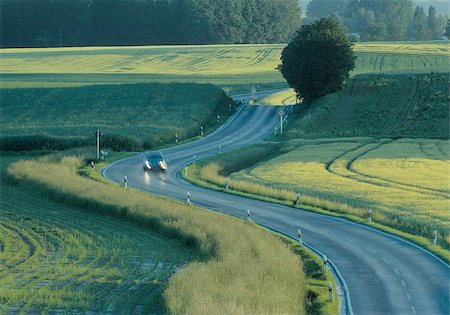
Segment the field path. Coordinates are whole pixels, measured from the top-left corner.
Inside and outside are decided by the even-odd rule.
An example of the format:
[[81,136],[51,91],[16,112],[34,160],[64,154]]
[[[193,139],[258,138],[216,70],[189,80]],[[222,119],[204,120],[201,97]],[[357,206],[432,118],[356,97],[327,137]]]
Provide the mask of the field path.
[[247,216],[246,209],[251,209],[251,219],[256,222],[295,238],[297,227],[303,228],[305,244],[328,256],[339,276],[342,314],[419,314],[436,315],[449,313],[449,265],[432,254],[405,240],[343,219],[313,213],[284,206],[241,197],[194,186],[179,178],[178,171],[184,169],[185,165],[191,163],[194,155],[199,159],[217,154],[220,145],[222,151],[228,151],[244,145],[263,142],[263,137],[273,131],[279,120],[278,111],[280,107],[262,106],[244,106],[223,126],[214,133],[198,141],[163,150],[169,161],[170,170],[166,173],[144,173],[142,169],[142,156],[140,155],[113,163],[102,170],[103,176],[112,181],[122,182],[125,174],[128,178],[128,184],[137,189],[185,201],[188,190],[194,204],[242,218]]

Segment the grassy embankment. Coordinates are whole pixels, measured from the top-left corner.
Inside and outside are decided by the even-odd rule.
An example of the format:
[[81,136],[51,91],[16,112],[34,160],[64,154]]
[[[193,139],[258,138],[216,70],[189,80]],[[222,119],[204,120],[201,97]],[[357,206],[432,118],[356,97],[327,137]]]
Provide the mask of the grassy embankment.
[[[372,77],[354,80],[344,91],[321,99],[310,108],[300,108],[290,119],[288,130],[282,143],[261,148],[240,149],[239,154],[233,153],[201,162],[188,172],[191,180],[198,182],[206,181],[212,187],[223,189],[228,175],[230,189],[292,205],[297,191],[301,193],[301,207],[318,211],[323,210],[364,222],[367,216],[367,208],[371,208],[375,226],[400,234],[449,259],[450,237],[448,232],[449,166],[449,147],[448,140],[448,97],[446,93],[448,79],[446,75],[420,75],[416,76]],[[431,248],[432,234],[435,228],[439,233],[438,247]],[[298,137],[320,138],[307,140],[294,139]],[[239,156],[240,162],[232,156]],[[396,140],[389,137],[405,138]]]
[[[100,84],[142,83],[157,82],[185,82],[212,83],[228,89],[233,93],[248,92],[252,84],[259,84],[259,89],[278,88],[287,85],[277,70],[283,45],[217,45],[215,46],[171,46],[64,48],[32,49],[0,49],[0,64],[1,82],[2,88],[31,87],[61,87]],[[355,50],[358,59],[353,74],[382,73],[391,73],[444,72],[448,70],[450,46],[447,42],[427,42],[367,43],[356,43]]]
[[175,241],[165,238],[142,227],[116,219],[97,215],[51,202],[45,201],[34,195],[5,185],[0,185],[1,198],[0,207],[0,314],[27,313],[52,313],[58,310],[77,310],[81,312],[148,313],[159,313],[165,308],[161,294],[173,272],[183,266],[194,257],[192,252]]
[[[38,160],[22,161],[11,165],[8,171],[18,185],[61,202],[82,208],[99,214],[118,217],[122,220],[136,222],[143,228],[148,228],[160,235],[171,238],[188,247],[198,258],[180,270],[171,278],[164,292],[165,305],[171,313],[205,314],[218,313],[283,313],[290,314],[317,311],[327,314],[337,313],[337,303],[327,303],[326,277],[321,271],[321,261],[290,241],[280,241],[280,237],[266,231],[250,222],[243,221],[163,198],[153,196],[112,184],[106,184],[75,175],[82,162],[76,156],[68,157],[62,154],[58,156],[43,157]],[[112,286],[123,288],[125,281],[116,273]],[[27,230],[28,224],[20,224],[20,229],[36,238],[41,237]],[[44,289],[38,297],[45,301],[49,297]],[[40,272],[35,260],[30,258],[29,263]],[[66,308],[74,302],[67,299],[62,307]],[[88,284],[80,283],[88,287],[92,277],[85,277]],[[300,254],[304,262],[303,266],[296,254]],[[24,272],[17,276],[32,277]],[[83,309],[90,309],[90,305],[82,304]],[[42,241],[41,246],[53,246]],[[48,210],[52,213],[56,210],[51,206]],[[58,289],[61,283],[52,283]],[[40,224],[45,225],[45,215]],[[63,251],[64,256],[71,255]],[[77,259],[86,259],[77,255]],[[37,306],[30,302],[30,307]],[[92,216],[102,220],[100,216]]]
[[[180,141],[200,135],[200,126],[204,127],[206,133],[225,121],[235,110],[234,104],[222,90],[212,85],[190,84],[154,84],[147,84],[90,86],[66,88],[8,89],[1,89],[2,114],[0,118],[0,126],[2,133],[0,149],[16,151],[38,149],[63,149],[76,146],[95,145],[94,130],[101,129],[104,134],[101,139],[102,147],[118,150],[141,150],[148,149],[175,141],[176,133]],[[217,123],[217,115],[221,117]]]

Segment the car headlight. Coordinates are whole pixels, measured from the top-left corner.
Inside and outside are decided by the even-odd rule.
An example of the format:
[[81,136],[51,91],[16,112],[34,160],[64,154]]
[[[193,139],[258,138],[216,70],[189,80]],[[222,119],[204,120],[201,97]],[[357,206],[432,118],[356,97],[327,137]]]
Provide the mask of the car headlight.
[[164,161],[160,161],[159,163],[159,167],[163,170],[166,170],[167,168],[167,166]]

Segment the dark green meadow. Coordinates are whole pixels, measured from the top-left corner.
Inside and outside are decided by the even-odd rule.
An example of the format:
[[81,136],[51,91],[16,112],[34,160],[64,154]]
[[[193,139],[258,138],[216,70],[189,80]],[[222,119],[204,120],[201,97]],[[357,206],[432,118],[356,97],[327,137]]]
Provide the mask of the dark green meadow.
[[154,83],[147,84],[98,85],[78,87],[54,88],[1,89],[1,107],[0,126],[2,134],[1,149],[15,151],[31,149],[64,149],[69,147],[95,144],[94,130],[99,129],[103,130],[102,145],[115,150],[131,150],[148,149],[175,141],[176,133],[180,141],[199,135],[201,126],[208,130],[217,125],[217,115],[221,116],[218,123],[223,123],[235,111],[234,102],[220,89],[210,84],[166,84]]
[[300,106],[295,109],[285,136],[286,139],[309,138],[362,137],[381,137],[398,138],[403,137],[449,139],[449,115],[448,106],[450,99],[448,93],[450,79],[448,73],[431,74],[399,75],[376,75],[354,78],[349,81],[343,91],[325,96],[310,106]]

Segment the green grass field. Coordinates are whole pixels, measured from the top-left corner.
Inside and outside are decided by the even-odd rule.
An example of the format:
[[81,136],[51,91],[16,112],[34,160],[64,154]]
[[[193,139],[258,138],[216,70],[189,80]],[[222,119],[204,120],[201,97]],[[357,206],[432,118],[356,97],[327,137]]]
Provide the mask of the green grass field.
[[[116,150],[125,149],[141,150],[163,145],[171,142],[175,143],[176,133],[180,141],[200,135],[200,127],[204,126],[205,132],[226,121],[235,110],[234,103],[222,90],[212,85],[198,84],[154,84],[147,84],[90,86],[66,88],[10,89],[1,89],[1,109],[0,124],[3,140],[1,146],[3,150],[34,149],[45,148],[45,145],[52,145],[51,141],[45,138],[40,141],[34,136],[41,135],[54,138],[55,145],[60,143],[62,147],[66,141],[68,145],[95,145],[94,130],[99,129],[103,130],[102,145]],[[15,136],[10,138],[6,141],[5,136]],[[217,114],[222,118],[217,122]],[[31,137],[27,142],[25,136]]]
[[[161,294],[172,274],[196,257],[193,251],[172,240],[132,223],[45,200],[33,192],[12,186],[3,181],[0,187],[0,314],[52,314],[66,311],[84,313],[163,313],[165,306]],[[1,158],[2,178],[6,178],[4,171],[8,164],[26,156],[20,155],[8,155]]]
[[450,82],[448,74],[419,74],[415,75],[377,75],[351,79],[343,91],[323,97],[309,107],[300,105],[295,109],[288,122],[284,139],[338,137],[363,137],[367,136],[396,138],[403,137],[448,139],[449,135],[448,87]]
[[[158,46],[136,47],[105,47],[26,49],[0,49],[0,70],[2,87],[30,87],[73,86],[91,84],[131,83],[144,82],[192,82],[217,84],[238,91],[248,90],[251,84],[267,84],[275,88],[286,83],[276,68],[280,61],[281,51],[285,45],[214,45],[212,46]],[[432,42],[362,43],[355,44],[355,51],[358,58],[354,74],[376,73],[431,72],[447,71],[450,53],[450,45],[442,40]]]
[[[196,314],[216,313],[222,311],[235,314],[275,312],[290,313],[303,313],[303,300],[305,292],[304,276],[300,259],[276,237],[253,224],[163,198],[153,196],[112,184],[106,184],[76,175],[77,168],[83,164],[78,158],[61,156],[49,157],[15,163],[9,168],[9,172],[20,185],[64,203],[82,207],[86,210],[135,222],[164,236],[172,238],[195,252],[198,259],[177,272],[170,280],[164,292],[165,305],[171,313]],[[326,283],[321,281],[322,291],[326,292]],[[274,291],[279,292],[276,299],[271,297]],[[236,233],[228,233],[232,228]],[[236,247],[237,241],[242,246]]]
[[17,312],[30,313],[52,313],[62,310],[67,310],[83,312],[144,313],[162,313],[164,306],[161,293],[173,273],[194,257],[190,251],[176,242],[162,237],[136,225],[112,218],[108,218],[45,201],[24,192],[1,185],[0,219],[0,301],[0,314],[12,314]]

